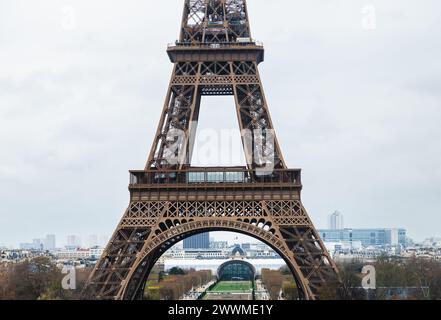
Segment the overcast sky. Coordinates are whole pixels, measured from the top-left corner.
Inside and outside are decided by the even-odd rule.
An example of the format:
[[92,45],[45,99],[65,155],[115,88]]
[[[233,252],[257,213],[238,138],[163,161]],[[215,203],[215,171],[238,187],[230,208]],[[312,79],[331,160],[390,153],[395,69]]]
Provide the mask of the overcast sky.
[[[303,169],[303,201],[317,227],[327,227],[327,218],[335,209],[343,213],[346,227],[404,227],[416,241],[441,234],[441,3],[437,0],[344,0],[248,0],[253,37],[265,43],[266,59],[260,68],[271,113],[288,166]],[[62,245],[68,233],[85,237],[90,234],[111,235],[128,203],[128,170],[144,167],[162,107],[172,67],[165,52],[166,45],[178,37],[183,0],[152,1],[146,0],[74,0],[0,0],[0,244],[13,245],[54,233]],[[205,99],[201,112],[201,130],[213,128],[218,130],[238,127],[232,99]],[[372,29],[371,13],[374,7],[376,15],[376,28]]]

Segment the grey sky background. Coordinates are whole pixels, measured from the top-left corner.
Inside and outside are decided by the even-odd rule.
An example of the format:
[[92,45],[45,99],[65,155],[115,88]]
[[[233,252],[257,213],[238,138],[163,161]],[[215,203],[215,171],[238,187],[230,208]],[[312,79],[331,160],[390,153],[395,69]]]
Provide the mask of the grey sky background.
[[[352,1],[322,0],[304,1],[282,0],[248,0],[253,37],[265,43],[267,59],[260,68],[272,116],[288,166],[303,168],[303,201],[317,227],[327,227],[327,216],[337,209],[344,214],[346,227],[404,227],[416,241],[441,234],[441,5],[437,0],[414,1],[408,0]],[[0,0],[0,244],[13,245],[54,233],[61,245],[69,233],[85,237],[90,234],[111,235],[128,203],[128,170],[144,167],[163,104],[172,67],[165,52],[166,44],[178,38],[183,1],[113,0],[76,1],[50,0]],[[237,127],[232,99],[204,99],[201,114],[201,128],[218,130]],[[376,8],[377,27],[374,31],[362,28],[363,8],[372,4]],[[73,23],[68,18],[73,11]]]

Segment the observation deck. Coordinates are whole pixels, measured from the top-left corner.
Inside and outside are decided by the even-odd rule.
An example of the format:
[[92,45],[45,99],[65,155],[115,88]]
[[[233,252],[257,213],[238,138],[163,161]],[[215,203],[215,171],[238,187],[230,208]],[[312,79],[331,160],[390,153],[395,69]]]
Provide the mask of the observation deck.
[[260,175],[255,171],[242,167],[226,168],[222,167],[214,168],[191,168],[183,170],[148,170],[130,171],[130,181],[129,188],[132,199],[154,200],[159,199],[185,200],[192,199],[216,200],[220,198],[225,199],[251,199],[255,198],[264,199],[299,199],[302,186],[300,169],[284,169],[275,170],[270,174],[264,174]]
[[253,41],[249,41],[247,42],[230,42],[208,43],[177,42],[174,44],[169,44],[167,51],[170,61],[174,63],[181,62],[210,61],[254,61],[258,64],[264,61],[264,47],[262,43]]

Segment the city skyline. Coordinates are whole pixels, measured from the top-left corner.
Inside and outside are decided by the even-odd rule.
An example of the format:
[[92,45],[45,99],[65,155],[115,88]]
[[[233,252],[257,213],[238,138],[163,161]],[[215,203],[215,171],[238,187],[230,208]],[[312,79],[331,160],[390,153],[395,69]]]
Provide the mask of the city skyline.
[[[92,239],[99,244],[97,246],[105,246],[110,237],[110,233],[106,235],[91,234],[83,235],[79,233],[73,234],[59,235],[52,233],[45,236],[46,237],[50,235],[55,235],[57,242],[63,244],[57,248],[74,245],[69,243],[69,237],[75,237],[77,242],[77,247],[92,247],[95,245],[91,245]],[[399,226],[386,227],[377,225],[373,227],[347,226],[343,223],[345,215],[338,210],[335,210],[327,216],[326,222],[319,223],[316,225],[324,227],[318,227],[317,229],[322,230],[333,229],[332,224],[337,222],[332,222],[332,218],[337,214],[339,219],[338,221],[343,227],[343,229],[404,229]],[[210,232],[210,239],[214,239],[216,241],[228,241],[230,246],[236,243],[259,243],[260,241],[252,237],[232,232],[223,232],[220,231],[216,232]],[[30,244],[30,240],[41,240],[42,244],[44,241],[44,237],[40,238],[31,236],[29,240],[19,241],[18,243],[7,243],[0,238],[0,246],[19,248],[21,244]],[[430,235],[424,235],[420,238],[412,237],[412,230],[406,229],[409,238],[419,243],[431,238],[441,238],[440,234]]]
[[[441,216],[439,193],[441,182],[439,135],[441,70],[438,66],[441,45],[432,39],[441,38],[438,15],[441,3],[428,0],[423,7],[412,1],[374,1],[377,17],[376,27],[368,31],[362,27],[364,2],[358,0],[339,4],[280,1],[274,2],[255,2],[250,8],[254,37],[264,42],[267,52],[261,71],[272,116],[286,161],[290,166],[303,168],[303,200],[316,227],[324,229],[330,210],[338,207],[345,215],[345,224],[352,227],[407,229],[410,237],[421,242],[425,237],[440,236]],[[83,237],[93,233],[110,235],[127,205],[128,169],[143,169],[165,97],[171,66],[165,54],[166,43],[175,41],[182,12],[176,9],[176,2],[156,3],[156,10],[169,14],[144,16],[152,9],[149,3],[128,2],[109,6],[107,2],[78,0],[70,8],[48,0],[28,3],[0,0],[0,70],[0,110],[2,121],[0,128],[0,192],[2,232],[0,242],[15,245],[39,235],[54,233],[61,240],[74,231]],[[219,99],[210,105],[222,111],[215,115],[207,108],[201,111],[201,131],[237,128],[236,110],[223,108],[227,100]],[[285,30],[275,37],[265,22],[268,12],[278,12],[279,18],[271,21],[272,29]],[[291,61],[296,72],[295,77],[286,70],[285,61]],[[155,23],[164,26],[161,30],[151,31]],[[221,155],[229,146],[220,146]],[[67,19],[66,12],[72,13],[73,19]],[[292,9],[280,12],[280,6]],[[101,15],[102,7],[106,7],[106,15]]]
[[[57,240],[57,244],[62,243],[56,247],[61,248],[68,246],[71,246],[68,238],[73,236],[76,237],[79,242],[78,247],[90,248],[96,246],[91,244],[90,238],[99,238],[97,246],[104,247],[111,236],[91,234],[91,235],[81,236],[77,234],[75,235],[69,235],[62,237],[55,236]],[[226,232],[219,231],[215,232],[209,232],[209,241],[227,241],[230,246],[235,244],[250,243],[261,243],[260,241],[250,236],[240,234],[232,232]],[[373,228],[345,226],[344,230],[365,230],[378,229],[399,230],[403,228],[398,227],[386,228],[387,227],[378,226]],[[405,229],[410,239],[418,243],[421,243],[430,239],[441,239],[441,237],[436,235],[428,235],[420,239],[415,239],[409,235],[409,230]],[[13,249],[19,248],[21,244],[31,244],[25,240],[15,244],[7,244],[1,241],[0,242],[0,247],[15,248]],[[30,240],[40,240],[43,244],[44,238],[32,237]],[[328,228],[318,228],[318,232],[332,230]],[[180,243],[184,243],[183,239]],[[59,239],[65,239],[60,241]]]

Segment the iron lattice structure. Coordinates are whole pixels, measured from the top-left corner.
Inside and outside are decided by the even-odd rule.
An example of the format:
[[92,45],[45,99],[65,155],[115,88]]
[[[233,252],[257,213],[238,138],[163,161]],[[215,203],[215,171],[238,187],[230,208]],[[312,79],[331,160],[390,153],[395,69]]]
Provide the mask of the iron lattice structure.
[[[171,247],[185,238],[199,233],[213,231],[231,231],[251,236],[267,244],[279,253],[293,272],[302,299],[319,299],[322,289],[338,278],[338,272],[301,202],[301,170],[287,169],[276,137],[269,141],[269,135],[263,134],[259,137],[243,135],[243,143],[248,167],[212,168],[195,168],[190,166],[190,162],[202,95],[234,95],[240,130],[272,130],[273,127],[257,66],[264,60],[264,47],[251,39],[246,0],[185,0],[180,39],[168,47],[168,54],[174,67],[163,111],[145,170],[130,172],[130,204],[89,280],[86,290],[87,298],[102,299],[142,299],[146,280],[155,263]],[[269,164],[256,159],[254,148],[258,144],[263,145],[266,153],[272,153],[273,171],[258,175],[259,169]],[[173,133],[178,130],[183,133],[178,139]]]

